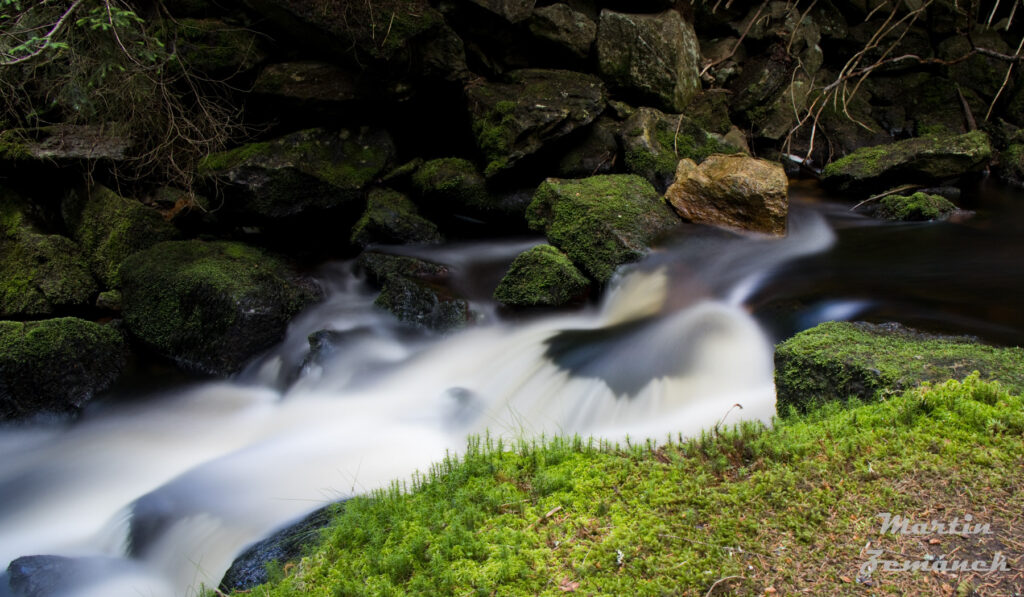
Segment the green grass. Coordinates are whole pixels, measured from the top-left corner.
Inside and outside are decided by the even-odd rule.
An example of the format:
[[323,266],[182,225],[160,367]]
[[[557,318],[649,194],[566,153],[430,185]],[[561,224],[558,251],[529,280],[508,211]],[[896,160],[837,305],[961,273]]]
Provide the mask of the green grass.
[[[951,552],[989,561],[996,550],[1008,556],[1012,571],[983,578],[990,595],[1019,590],[1024,523],[1020,516],[1024,500],[1018,489],[1024,479],[1024,401],[995,383],[971,377],[934,386],[926,384],[879,403],[828,404],[808,414],[777,421],[773,429],[750,424],[663,445],[616,446],[573,438],[510,446],[488,440],[471,440],[464,456],[447,458],[410,484],[349,501],[301,562],[275,567],[275,581],[251,591],[252,595],[559,595],[570,592],[592,595],[679,595],[792,593],[803,589],[814,595],[945,594],[983,581],[966,575],[954,579],[921,572],[877,572],[866,582],[858,577],[866,541],[898,560]],[[917,520],[948,520],[969,513],[992,526],[994,535],[938,538],[880,535],[878,513],[893,512]]]

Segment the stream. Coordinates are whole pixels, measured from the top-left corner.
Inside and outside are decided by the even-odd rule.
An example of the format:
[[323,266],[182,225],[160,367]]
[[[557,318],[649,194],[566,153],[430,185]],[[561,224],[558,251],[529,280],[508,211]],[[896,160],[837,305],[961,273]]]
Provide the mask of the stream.
[[[792,186],[789,234],[785,239],[753,238],[694,228],[650,254],[643,262],[622,268],[599,302],[574,312],[513,319],[504,316],[488,297],[510,261],[541,238],[400,249],[409,254],[450,265],[457,289],[471,299],[479,324],[443,337],[412,330],[373,305],[375,293],[348,262],[326,264],[319,273],[328,298],[294,319],[284,340],[230,381],[156,383],[158,389],[120,388],[88,408],[76,422],[0,427],[0,564],[23,556],[49,554],[51,593],[63,596],[185,596],[218,584],[229,564],[245,547],[328,503],[389,485],[464,447],[468,435],[485,434],[516,439],[561,434],[604,437],[619,442],[693,435],[722,421],[759,420],[769,424],[774,413],[772,344],[798,331],[827,320],[897,321],[929,330],[971,334],[995,343],[1024,344],[1024,201],[1020,192],[985,182],[966,193],[961,204],[978,214],[947,223],[885,223],[854,214],[813,185],[798,181]],[[321,330],[334,330],[329,348],[310,358],[307,336]],[[0,597],[7,591],[7,578],[0,578]]]

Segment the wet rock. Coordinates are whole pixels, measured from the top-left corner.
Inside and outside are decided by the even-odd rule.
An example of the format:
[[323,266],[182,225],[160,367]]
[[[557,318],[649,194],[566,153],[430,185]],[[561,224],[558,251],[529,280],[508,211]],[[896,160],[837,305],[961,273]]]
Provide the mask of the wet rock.
[[358,90],[355,75],[336,65],[314,61],[301,61],[272,64],[262,69],[253,86],[252,93],[288,101],[301,106],[310,103],[319,104],[337,104],[357,99]]
[[914,387],[924,381],[939,382],[949,379],[962,379],[977,369],[984,379],[996,378],[1014,391],[1024,388],[1024,348],[998,348],[981,344],[973,337],[932,335],[892,323],[879,325],[864,323],[828,322],[802,332],[777,346],[775,352],[777,411],[784,415],[792,411],[806,411],[826,402],[837,401],[844,402],[851,397],[867,400],[876,400],[890,393]]
[[824,171],[823,183],[832,188],[844,192],[883,190],[901,184],[916,183],[929,184],[956,177],[985,168],[993,152],[987,135],[981,131],[976,131],[958,136],[941,135],[913,138],[886,145],[862,148],[841,159],[829,164]]
[[881,198],[875,215],[883,219],[898,221],[926,221],[946,219],[956,211],[956,206],[942,196],[919,192],[909,196],[891,195]]
[[738,230],[778,235],[785,235],[788,209],[788,180],[781,164],[744,156],[726,155],[712,155],[699,165],[688,159],[680,160],[675,181],[665,194],[668,201],[683,218],[695,223],[706,224]]
[[564,48],[578,58],[586,58],[589,54],[596,38],[597,30],[597,24],[585,15],[572,9],[567,4],[559,3],[548,6],[536,8],[528,22],[530,30],[536,37],[550,41]]
[[45,316],[64,310],[80,308],[89,305],[98,288],[83,254],[73,241],[63,236],[40,233],[27,217],[28,205],[15,195],[5,192],[0,197],[0,318],[16,318]]
[[539,186],[527,211],[527,218],[532,229],[545,232],[551,244],[564,251],[574,263],[600,283],[606,283],[619,265],[638,260],[646,254],[653,242],[679,225],[679,220],[647,180],[635,175],[601,175],[577,180],[548,179]]
[[74,412],[97,394],[108,388],[119,376],[125,361],[124,341],[121,334],[114,328],[75,318],[58,318],[31,322],[0,321],[0,420],[24,419],[42,414],[65,414]]
[[528,19],[534,11],[535,0],[469,0],[472,2],[504,18],[512,23],[517,23]]
[[617,163],[619,145],[617,138],[620,133],[620,124],[609,118],[603,117],[593,123],[584,138],[576,145],[567,151],[558,163],[557,172],[558,176],[568,178],[578,178],[600,174],[605,174],[613,172]]
[[358,133],[344,129],[338,132],[310,128],[270,141],[245,145],[232,150],[207,156],[199,165],[200,174],[221,184],[225,197],[224,209],[244,223],[260,223],[319,210],[352,207],[360,203],[365,190],[385,168],[394,154],[394,146],[389,135],[382,131],[363,130]]
[[279,259],[261,250],[235,242],[206,242],[194,240],[163,242],[129,257],[121,267],[124,321],[131,334],[186,370],[221,376],[236,372],[252,357],[280,340],[291,317],[318,298],[316,292],[299,282],[296,272]]
[[488,161],[484,175],[490,177],[510,168],[524,158],[539,151],[544,145],[564,136],[596,119],[604,109],[606,100],[604,87],[600,80],[591,75],[561,70],[526,69],[511,72],[507,77],[508,82],[472,84],[466,88],[477,145]]
[[627,170],[643,177],[658,189],[665,189],[673,179],[680,159],[687,158],[699,163],[710,155],[720,153],[736,153],[742,150],[721,137],[709,134],[688,116],[665,114],[652,108],[638,108],[621,127],[621,139],[624,155],[624,163]]
[[752,58],[744,66],[742,73],[733,82],[731,88],[734,95],[731,104],[733,113],[740,124],[759,127],[766,116],[773,111],[793,81],[793,73],[797,65],[794,59],[781,44],[773,44],[764,52]]
[[66,225],[86,255],[95,276],[108,288],[119,287],[119,272],[121,264],[128,256],[162,241],[176,239],[178,231],[162,217],[159,212],[132,199],[122,197],[102,185],[95,185],[75,192],[62,203],[62,213]]
[[515,258],[494,292],[494,298],[503,305],[517,307],[533,307],[538,306],[557,307],[579,300],[586,295],[590,285],[589,281],[572,263],[566,255],[551,245],[540,245],[524,252]]
[[393,313],[398,319],[419,328],[443,332],[465,327],[471,319],[468,301],[454,294],[446,284],[450,273],[446,266],[414,258],[368,252],[360,256],[359,263],[367,273],[369,279],[381,287],[381,292],[375,301],[375,305]]
[[600,74],[611,85],[659,108],[672,111],[682,111],[701,88],[699,70],[701,62],[697,37],[692,26],[673,10],[654,15],[628,14],[602,10],[596,39]]
[[410,244],[437,243],[443,240],[436,226],[430,221],[420,216],[415,204],[407,197],[401,193],[390,189],[374,189],[368,195],[366,211],[354,227],[351,239],[352,244],[363,247],[373,243],[386,244]]
[[470,161],[460,158],[442,158],[425,162],[412,174],[412,186],[421,199],[421,205],[430,212],[460,212],[477,215],[492,214],[499,208],[496,202],[492,201],[486,187],[486,182]]

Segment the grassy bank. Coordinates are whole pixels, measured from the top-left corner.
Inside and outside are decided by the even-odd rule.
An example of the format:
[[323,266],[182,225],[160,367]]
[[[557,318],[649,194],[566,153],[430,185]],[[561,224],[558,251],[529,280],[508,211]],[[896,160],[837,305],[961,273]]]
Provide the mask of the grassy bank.
[[[1024,589],[1024,428],[1024,400],[976,377],[923,386],[874,404],[833,405],[779,422],[773,429],[748,425],[665,446],[611,446],[561,438],[538,445],[503,446],[485,441],[470,443],[466,455],[441,462],[406,493],[398,488],[350,501],[303,560],[275,569],[273,583],[251,590],[254,595],[558,595],[572,592],[589,595],[812,594],[816,595],[955,594],[1011,595]],[[867,550],[884,550],[879,559],[933,563],[937,559],[991,562],[997,551],[1007,558],[1009,571],[981,572],[862,571],[871,557]],[[969,513],[976,524],[989,524],[990,535],[882,534],[879,513],[890,512],[918,522],[963,520]]]

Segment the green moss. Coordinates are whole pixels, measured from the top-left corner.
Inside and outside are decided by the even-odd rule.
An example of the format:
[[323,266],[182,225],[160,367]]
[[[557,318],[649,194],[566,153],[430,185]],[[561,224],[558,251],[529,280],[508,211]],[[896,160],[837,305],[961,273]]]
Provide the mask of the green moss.
[[198,164],[197,169],[201,175],[213,175],[237,167],[253,159],[272,154],[273,150],[271,143],[267,142],[246,144],[231,150],[207,155],[202,158]]
[[625,140],[626,149],[624,153],[626,170],[641,175],[654,184],[667,184],[674,176],[679,160],[687,158],[699,163],[712,154],[727,154],[740,153],[739,149],[719,141],[690,118],[684,117],[680,123],[680,116],[667,115],[649,108],[642,108],[627,125],[630,129]]
[[[1024,502],[1018,489],[1024,478],[1019,455],[1024,452],[1024,401],[998,385],[972,379],[913,389],[884,402],[844,410],[832,408],[776,422],[771,429],[750,423],[656,448],[650,445],[617,446],[596,440],[558,438],[540,443],[471,439],[462,456],[446,458],[412,481],[345,502],[305,556],[278,581],[252,591],[267,597],[361,595],[703,595],[727,589],[739,594],[763,594],[768,586],[777,594],[847,595],[866,558],[864,543],[897,554],[906,537],[879,534],[879,512],[898,513],[915,521],[950,520],[965,511],[986,513],[978,520],[997,528],[1012,528]],[[878,571],[869,579],[875,591],[894,594],[909,586],[921,593],[938,594],[945,579],[926,573]],[[983,560],[999,547],[976,546]],[[942,551],[952,550],[953,537],[942,537]],[[987,487],[987,491],[965,493],[962,487]],[[936,514],[935,504],[944,504],[948,515]]]
[[414,174],[412,178],[413,186],[419,195],[433,207],[454,206],[475,211],[486,211],[494,207],[486,188],[486,183],[470,161],[460,158],[442,158],[425,162]]
[[500,282],[494,293],[494,299],[505,305],[521,307],[544,306],[561,306],[580,298],[586,293],[590,283],[572,263],[566,255],[551,245],[539,245],[517,256]]
[[941,196],[919,192],[909,196],[891,195],[881,199],[878,215],[885,219],[903,221],[923,221],[940,219],[949,216],[957,207]]
[[940,381],[951,378],[960,378],[977,369],[985,379],[996,378],[1015,391],[1024,391],[1024,348],[999,348],[979,344],[969,338],[928,336],[903,327],[830,322],[800,333],[777,346],[775,354],[778,409],[780,414],[811,408],[827,401],[845,401],[854,397],[864,400],[878,399],[926,381]]
[[616,268],[621,264],[637,260],[647,252],[649,246],[657,237],[678,225],[679,220],[647,180],[635,175],[604,175],[575,180],[548,179],[539,186],[527,211],[527,219],[531,228],[544,231],[551,243],[566,253],[572,261],[601,283],[607,282]]
[[365,212],[353,228],[351,243],[365,247],[372,243],[396,243],[400,244],[419,243],[434,243],[442,241],[442,237],[433,223],[419,215],[414,203],[401,193],[388,189],[374,189],[369,193]]

